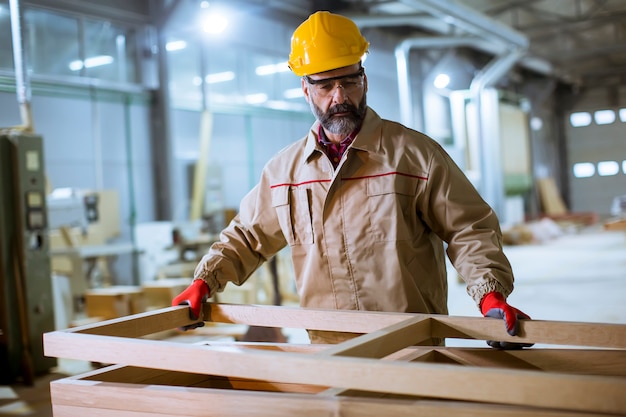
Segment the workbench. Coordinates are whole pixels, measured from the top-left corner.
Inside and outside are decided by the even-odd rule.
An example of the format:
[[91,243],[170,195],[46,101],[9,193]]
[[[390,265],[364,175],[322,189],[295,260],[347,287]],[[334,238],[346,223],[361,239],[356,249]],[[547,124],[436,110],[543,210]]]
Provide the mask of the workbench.
[[[521,323],[520,336],[512,337],[506,333],[501,319],[414,314],[306,309],[293,307],[221,304],[205,303],[203,313],[205,324],[232,323],[261,326],[352,332],[356,338],[334,345],[222,342],[183,343],[165,340],[150,340],[143,336],[194,323],[183,305],[44,334],[44,349],[47,356],[112,364],[88,373],[58,380],[50,383],[54,417],[93,416],[103,417],[186,416],[402,416],[551,416],[626,416],[626,324],[616,324],[526,320]],[[537,344],[532,348],[508,351],[477,347],[418,346],[423,341],[441,337],[451,339],[499,340]]]
[[106,243],[108,244],[88,245],[84,245],[72,247],[60,247],[50,249],[50,256],[53,258],[65,258],[69,260],[71,267],[71,271],[67,271],[73,297],[83,297],[89,288],[94,288],[106,285],[111,285],[111,282],[97,282],[94,272],[98,261],[103,260],[109,268],[116,257],[123,255],[136,255],[142,253],[133,243]]

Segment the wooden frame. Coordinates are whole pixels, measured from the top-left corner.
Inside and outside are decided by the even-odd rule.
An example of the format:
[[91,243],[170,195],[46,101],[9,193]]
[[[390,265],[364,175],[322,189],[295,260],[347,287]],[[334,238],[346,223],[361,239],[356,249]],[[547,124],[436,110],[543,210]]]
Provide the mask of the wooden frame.
[[[172,307],[66,330],[44,334],[45,355],[114,364],[86,374],[54,381],[50,384],[54,416],[207,416],[335,416],[426,415],[441,416],[556,416],[626,415],[626,325],[531,320],[522,322],[520,337],[508,336],[500,319],[371,312],[324,310],[267,306],[216,304],[207,303],[204,308],[205,321],[275,327],[300,328],[359,333],[358,337],[336,345],[313,345],[225,342],[187,344],[141,337],[190,324],[187,307]],[[431,338],[457,338],[537,343],[532,349],[505,351],[488,348],[415,346]]]

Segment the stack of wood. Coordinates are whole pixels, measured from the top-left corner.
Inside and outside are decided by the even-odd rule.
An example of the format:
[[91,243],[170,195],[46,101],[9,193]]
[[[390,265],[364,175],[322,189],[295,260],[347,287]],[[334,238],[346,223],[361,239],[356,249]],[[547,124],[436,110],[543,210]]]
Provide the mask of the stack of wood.
[[561,196],[554,179],[550,177],[537,179],[537,185],[543,213],[542,216],[547,217],[559,223],[567,223],[576,225],[589,226],[597,223],[599,219],[598,213],[592,212],[571,212],[567,209],[566,205]]

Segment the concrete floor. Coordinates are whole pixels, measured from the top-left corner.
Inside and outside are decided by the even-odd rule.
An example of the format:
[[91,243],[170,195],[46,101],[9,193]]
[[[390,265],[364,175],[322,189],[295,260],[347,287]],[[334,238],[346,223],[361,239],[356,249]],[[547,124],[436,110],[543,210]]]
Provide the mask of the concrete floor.
[[[542,243],[516,246],[507,246],[505,250],[511,262],[516,278],[516,287],[508,302],[536,319],[570,321],[616,323],[626,324],[626,232],[604,232],[599,225],[579,231],[575,231],[550,238]],[[11,386],[0,386],[0,415],[48,417],[52,415],[48,387],[50,381],[68,375],[85,372],[90,365],[80,362],[63,360],[56,372],[37,379],[33,388],[18,384]],[[451,270],[449,276],[449,309],[451,315],[464,316],[479,316],[478,310],[465,291],[464,285],[459,283],[455,271]],[[286,333],[294,343],[305,341],[306,337],[302,331],[288,329]],[[448,345],[466,345],[463,341],[448,341]]]

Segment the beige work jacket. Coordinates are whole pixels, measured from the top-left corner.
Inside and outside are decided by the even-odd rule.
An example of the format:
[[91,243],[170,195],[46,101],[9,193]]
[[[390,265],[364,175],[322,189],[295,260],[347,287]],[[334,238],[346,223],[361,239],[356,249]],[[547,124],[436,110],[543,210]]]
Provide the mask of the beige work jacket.
[[477,304],[488,291],[500,291],[506,298],[513,289],[513,277],[510,265],[502,250],[499,224],[495,214],[441,146],[429,137],[391,121],[381,119],[372,109],[368,109],[362,128],[335,170],[317,142],[318,122],[314,124],[306,137],[283,149],[266,164],[260,181],[242,200],[239,214],[221,234],[221,241],[213,245],[197,267],[195,277],[206,281],[212,293],[222,291],[228,282],[240,285],[264,262],[288,244],[290,247],[301,306],[315,308],[447,314],[447,281],[443,240],[447,243],[447,252],[452,264],[467,283],[467,291]]

